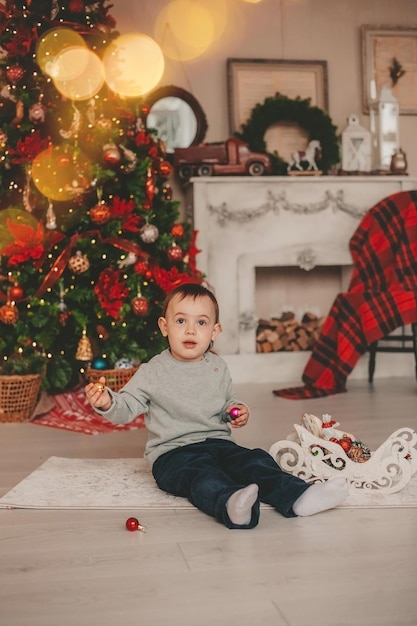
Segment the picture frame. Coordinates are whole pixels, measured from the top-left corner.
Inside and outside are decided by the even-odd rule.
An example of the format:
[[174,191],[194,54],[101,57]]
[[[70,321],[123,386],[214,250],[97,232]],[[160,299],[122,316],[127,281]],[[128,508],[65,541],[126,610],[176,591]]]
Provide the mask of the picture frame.
[[298,97],[303,99],[310,98],[312,106],[316,106],[328,112],[328,75],[327,60],[285,60],[263,59],[229,58],[227,62],[227,78],[229,125],[230,133],[240,132],[242,126],[249,119],[252,109],[259,103],[263,103],[266,98],[273,97],[278,93],[294,99]]
[[417,115],[417,27],[399,26],[385,26],[361,25],[362,77],[363,112],[369,115],[371,101],[376,99],[383,85],[390,87],[399,104],[399,113],[403,115]]

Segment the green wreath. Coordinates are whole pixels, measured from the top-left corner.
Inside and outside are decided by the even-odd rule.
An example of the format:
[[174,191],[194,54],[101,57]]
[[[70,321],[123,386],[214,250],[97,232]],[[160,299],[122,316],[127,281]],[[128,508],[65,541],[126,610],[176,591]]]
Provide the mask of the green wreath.
[[319,169],[326,173],[333,166],[340,162],[339,140],[337,134],[337,127],[333,125],[330,117],[319,107],[311,106],[311,100],[298,98],[292,99],[278,93],[275,97],[266,98],[264,102],[255,106],[251,111],[251,115],[246,124],[242,125],[242,132],[234,134],[239,138],[248,143],[252,151],[266,153],[270,156],[272,164],[272,174],[279,175],[286,175],[288,165],[276,152],[272,153],[267,152],[264,136],[270,125],[283,121],[290,122],[297,124],[308,132],[310,141],[315,139],[320,141],[322,154],[317,163]]

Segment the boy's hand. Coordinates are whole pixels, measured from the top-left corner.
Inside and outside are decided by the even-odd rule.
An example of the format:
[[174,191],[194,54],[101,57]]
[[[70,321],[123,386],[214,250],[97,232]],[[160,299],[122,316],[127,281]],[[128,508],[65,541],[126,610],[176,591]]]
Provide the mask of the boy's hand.
[[88,400],[93,408],[99,408],[103,410],[108,410],[111,406],[112,403],[110,394],[108,392],[106,386],[106,380],[104,376],[99,378],[99,383],[89,383],[85,388],[85,393]]
[[248,408],[244,405],[240,404],[235,404],[237,405],[232,405],[226,410],[229,415],[232,428],[238,428],[244,426],[247,422],[249,418],[249,412]]

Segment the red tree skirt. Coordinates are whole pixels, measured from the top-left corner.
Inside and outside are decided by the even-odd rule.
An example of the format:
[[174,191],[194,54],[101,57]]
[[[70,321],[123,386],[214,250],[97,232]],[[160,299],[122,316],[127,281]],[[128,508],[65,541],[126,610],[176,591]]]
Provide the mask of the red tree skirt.
[[73,391],[64,393],[53,396],[54,407],[43,415],[32,420],[31,423],[37,425],[67,430],[80,433],[93,435],[98,434],[144,428],[144,416],[140,415],[128,424],[115,425],[105,419],[94,411],[85,396],[84,389],[80,389]]

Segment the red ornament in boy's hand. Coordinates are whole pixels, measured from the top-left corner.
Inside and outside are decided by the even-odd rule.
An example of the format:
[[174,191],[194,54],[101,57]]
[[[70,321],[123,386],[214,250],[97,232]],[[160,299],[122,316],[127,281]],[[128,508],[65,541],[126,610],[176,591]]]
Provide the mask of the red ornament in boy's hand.
[[240,414],[239,408],[235,407],[233,407],[230,411],[230,413],[229,413],[232,420],[238,418]]

